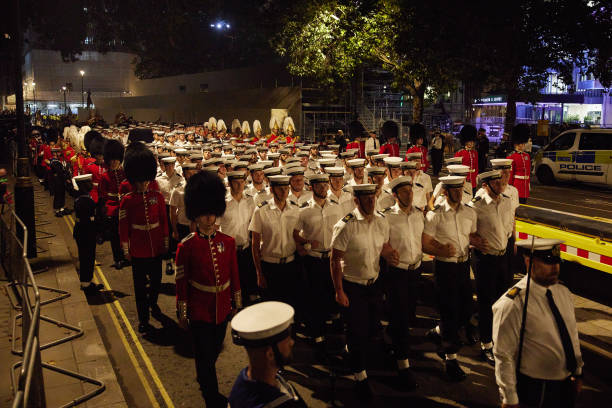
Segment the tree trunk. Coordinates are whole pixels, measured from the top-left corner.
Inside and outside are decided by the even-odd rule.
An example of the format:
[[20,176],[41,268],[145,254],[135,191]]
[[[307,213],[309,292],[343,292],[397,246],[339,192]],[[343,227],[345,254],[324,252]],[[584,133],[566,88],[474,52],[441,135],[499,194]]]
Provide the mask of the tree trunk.
[[507,95],[507,101],[504,127],[504,131],[510,134],[513,127],[514,127],[516,120],[516,112],[517,94],[516,83],[512,83],[508,88]]
[[407,87],[412,97],[413,123],[422,123],[423,119],[424,102],[424,98],[425,88],[424,84],[420,83],[421,84],[416,84]]

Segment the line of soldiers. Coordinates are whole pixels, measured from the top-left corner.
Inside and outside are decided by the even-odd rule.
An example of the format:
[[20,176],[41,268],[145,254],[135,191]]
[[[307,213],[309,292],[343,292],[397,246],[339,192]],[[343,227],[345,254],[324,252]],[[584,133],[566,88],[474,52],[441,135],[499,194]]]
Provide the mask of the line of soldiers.
[[[76,235],[81,265],[81,281],[90,291],[95,251],[84,242],[102,202],[106,217],[117,218],[107,225],[116,268],[131,262],[141,334],[150,331],[149,315],[161,316],[157,301],[164,257],[167,261],[166,273],[176,273],[178,323],[191,331],[196,347],[197,378],[208,406],[226,406],[226,398],[219,394],[215,366],[230,317],[244,304],[276,302],[286,305],[272,308],[285,310],[282,334],[293,318],[302,337],[310,339],[322,358],[330,352],[325,340],[330,328],[326,321],[341,314],[346,328],[346,354],[360,398],[372,398],[365,365],[372,331],[379,329],[381,317],[387,320],[399,377],[407,390],[418,387],[409,363],[410,328],[414,324],[420,267],[427,254],[434,256],[434,273],[441,323],[427,334],[437,345],[449,379],[458,382],[466,377],[456,358],[462,344],[460,329],[474,330],[470,265],[474,269],[478,299],[478,324],[483,360],[496,364],[492,304],[510,288],[514,278],[509,265],[515,250],[514,214],[520,194],[508,183],[512,172],[512,159],[491,160],[494,168],[475,177],[470,167],[448,160],[449,176],[442,177],[434,192],[429,176],[423,172],[422,151],[408,152],[407,161],[374,151],[366,152],[366,159],[356,158],[358,148],[340,153],[337,145],[322,152],[317,145],[272,143],[211,140],[207,144],[176,148],[163,144],[131,142],[124,151],[123,144],[91,130],[84,137],[86,149],[95,159],[73,180],[79,190]],[[272,347],[272,358],[267,365],[279,368],[290,358],[265,337],[272,332],[263,329],[260,343],[235,324],[235,342],[253,347]],[[389,140],[397,136],[398,126],[392,121],[383,126]],[[283,395],[293,395],[286,403],[297,401],[294,389],[281,387]],[[422,125],[414,125],[413,134],[425,133]],[[231,400],[231,406],[241,406],[242,397]],[[469,127],[464,127],[464,141],[470,139]],[[249,352],[250,363],[262,362]],[[236,386],[243,380],[251,374],[242,372]],[[235,388],[236,396],[247,391]],[[260,392],[256,386],[247,392]]]

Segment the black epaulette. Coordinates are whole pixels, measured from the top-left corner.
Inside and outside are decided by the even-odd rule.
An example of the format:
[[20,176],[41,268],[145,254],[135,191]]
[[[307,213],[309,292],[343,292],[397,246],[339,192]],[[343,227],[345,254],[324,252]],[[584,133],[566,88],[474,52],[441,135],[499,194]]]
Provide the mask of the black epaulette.
[[307,202],[303,203],[303,204],[298,207],[300,208],[304,208],[308,206],[308,202]]
[[295,206],[298,206],[298,204],[294,201],[289,200],[289,203]]
[[[419,208],[421,207],[414,206],[414,208],[416,208],[419,212],[423,212],[423,208]],[[434,209],[435,211],[435,208]]]
[[187,241],[192,238],[196,235],[193,231],[192,233],[188,234],[185,238],[182,239],[184,240],[181,240],[181,244],[185,243]]
[[435,205],[432,211],[434,211],[438,210],[441,206],[442,205],[438,204],[436,205]]
[[477,196],[477,197],[472,198],[471,202],[474,203],[475,203],[481,200],[482,198],[481,196]]
[[419,183],[415,183],[415,185],[421,188],[423,188],[423,185]]
[[514,286],[516,287],[511,288],[506,294],[507,297],[511,299],[513,299],[520,293],[521,289],[521,288]]
[[348,214],[344,217],[342,219],[343,222],[347,223],[352,219],[355,217],[353,213],[350,213]]
[[385,217],[384,213],[381,211],[377,210],[378,214],[382,216],[383,217]]
[[472,193],[468,191],[464,190],[463,189],[464,194],[468,195],[472,195]]
[[392,207],[388,207],[382,210],[384,211],[381,212],[386,213],[392,209]]
[[258,208],[260,208],[268,204],[268,202],[266,201],[264,201],[258,204]]
[[502,192],[502,196],[506,198],[511,198],[509,196],[503,193]]

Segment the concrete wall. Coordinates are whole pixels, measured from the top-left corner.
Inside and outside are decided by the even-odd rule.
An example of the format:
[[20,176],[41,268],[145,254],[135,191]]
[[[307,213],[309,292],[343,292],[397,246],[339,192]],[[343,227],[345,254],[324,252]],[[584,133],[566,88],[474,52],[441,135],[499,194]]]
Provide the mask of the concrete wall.
[[[108,123],[112,123],[117,112],[123,112],[137,120],[144,121],[154,121],[192,123],[204,123],[211,115],[218,119],[223,119],[228,127],[234,118],[238,118],[241,122],[247,120],[252,124],[253,120],[259,119],[265,133],[269,132],[268,126],[272,109],[287,109],[294,120],[297,129],[301,129],[301,87],[280,87],[276,88],[252,89],[238,89],[215,92],[166,95],[167,94],[108,98],[92,97],[97,110]],[[239,81],[239,75],[235,79]]]
[[294,83],[293,79],[281,65],[268,64],[239,69],[207,72],[143,80],[134,79],[130,84],[131,96],[162,95],[177,95],[202,93],[202,94],[241,89],[255,89],[298,86],[299,82]]

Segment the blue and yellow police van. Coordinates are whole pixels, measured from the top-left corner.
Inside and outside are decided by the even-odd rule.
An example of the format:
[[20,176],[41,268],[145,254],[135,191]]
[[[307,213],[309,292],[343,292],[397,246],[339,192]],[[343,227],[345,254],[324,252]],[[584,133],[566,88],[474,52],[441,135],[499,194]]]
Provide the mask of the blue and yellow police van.
[[552,184],[556,181],[571,181],[591,183],[606,185],[612,185],[612,129],[571,129],[560,134],[538,152],[535,157],[535,174],[539,182],[545,184]]

